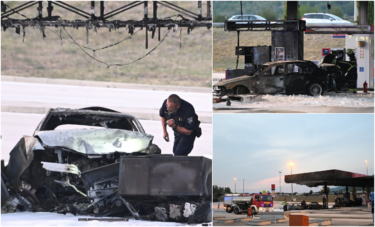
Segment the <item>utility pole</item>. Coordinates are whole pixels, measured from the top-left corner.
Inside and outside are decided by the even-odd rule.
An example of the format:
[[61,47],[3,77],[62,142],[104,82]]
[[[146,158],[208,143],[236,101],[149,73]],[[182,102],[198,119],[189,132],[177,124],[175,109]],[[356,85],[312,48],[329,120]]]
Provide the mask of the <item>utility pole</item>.
[[[292,194],[292,202],[293,200],[293,183],[291,184]],[[292,168],[294,164],[293,163],[289,163],[289,164],[291,167],[291,176],[292,174]]]
[[243,179],[243,195],[244,193],[244,183],[245,179]]
[[279,192],[280,194],[278,195],[281,195],[281,173],[283,172],[279,171],[280,177],[279,181],[279,185],[280,191]]
[[233,194],[236,194],[236,182],[237,178],[234,178],[235,182],[235,193]]

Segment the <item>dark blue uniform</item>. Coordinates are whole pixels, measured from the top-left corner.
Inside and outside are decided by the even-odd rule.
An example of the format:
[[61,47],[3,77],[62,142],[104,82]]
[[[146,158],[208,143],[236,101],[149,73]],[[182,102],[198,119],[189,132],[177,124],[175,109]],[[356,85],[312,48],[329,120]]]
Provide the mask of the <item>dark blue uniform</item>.
[[[189,103],[181,99],[180,107],[175,113],[171,114],[168,112],[166,102],[167,100],[164,101],[162,106],[159,112],[160,117],[164,117],[166,120],[173,119],[177,126],[183,127],[188,130],[193,130],[198,126],[198,117],[195,112],[194,107]],[[194,143],[196,136],[196,132],[192,131],[190,135],[185,135],[181,134],[174,130],[175,139],[173,148],[173,152],[175,156],[186,156],[193,150]]]

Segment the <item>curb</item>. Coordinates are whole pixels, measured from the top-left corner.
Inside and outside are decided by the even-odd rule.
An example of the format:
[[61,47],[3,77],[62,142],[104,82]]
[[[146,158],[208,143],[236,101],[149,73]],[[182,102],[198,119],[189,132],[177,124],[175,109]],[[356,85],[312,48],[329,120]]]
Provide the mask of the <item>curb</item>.
[[191,87],[179,86],[157,85],[137,84],[114,82],[106,82],[83,80],[75,80],[61,79],[43,78],[29,77],[9,76],[1,75],[1,81],[14,82],[34,83],[45,84],[70,85],[76,86],[105,87],[127,89],[153,90],[162,91],[177,91],[199,93],[212,93],[212,89],[204,87]]

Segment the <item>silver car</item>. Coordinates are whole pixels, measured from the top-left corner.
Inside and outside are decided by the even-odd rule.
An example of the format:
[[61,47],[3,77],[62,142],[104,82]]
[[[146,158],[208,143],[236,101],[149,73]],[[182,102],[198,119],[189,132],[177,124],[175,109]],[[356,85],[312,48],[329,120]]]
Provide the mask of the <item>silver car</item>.
[[318,25],[327,26],[351,26],[356,25],[350,22],[332,14],[322,13],[307,13],[300,19],[306,21],[306,26],[320,26]]
[[253,21],[256,20],[263,21],[261,20],[266,20],[266,19],[258,15],[244,14],[242,15],[233,15],[230,19],[229,17],[228,21],[236,22],[236,24],[244,24],[251,20]]

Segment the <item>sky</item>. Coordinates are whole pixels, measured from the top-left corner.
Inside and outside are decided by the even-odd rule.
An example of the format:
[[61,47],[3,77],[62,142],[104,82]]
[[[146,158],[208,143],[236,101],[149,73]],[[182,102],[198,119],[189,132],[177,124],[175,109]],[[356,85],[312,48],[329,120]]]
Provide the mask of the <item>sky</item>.
[[[366,164],[364,160],[368,160],[368,175],[374,175],[374,114],[213,114],[213,184],[222,187],[229,187],[238,193],[246,192],[253,193],[265,190],[271,192],[271,184],[276,184],[276,192],[280,191],[279,180],[281,171],[281,191],[285,193],[291,192],[291,184],[284,183],[284,175],[292,174],[289,163],[295,163],[292,170],[294,174],[335,169],[357,173],[366,174]],[[303,193],[311,191],[320,191],[322,187],[310,187],[293,184],[293,192]],[[237,178],[236,184],[233,178]]]

